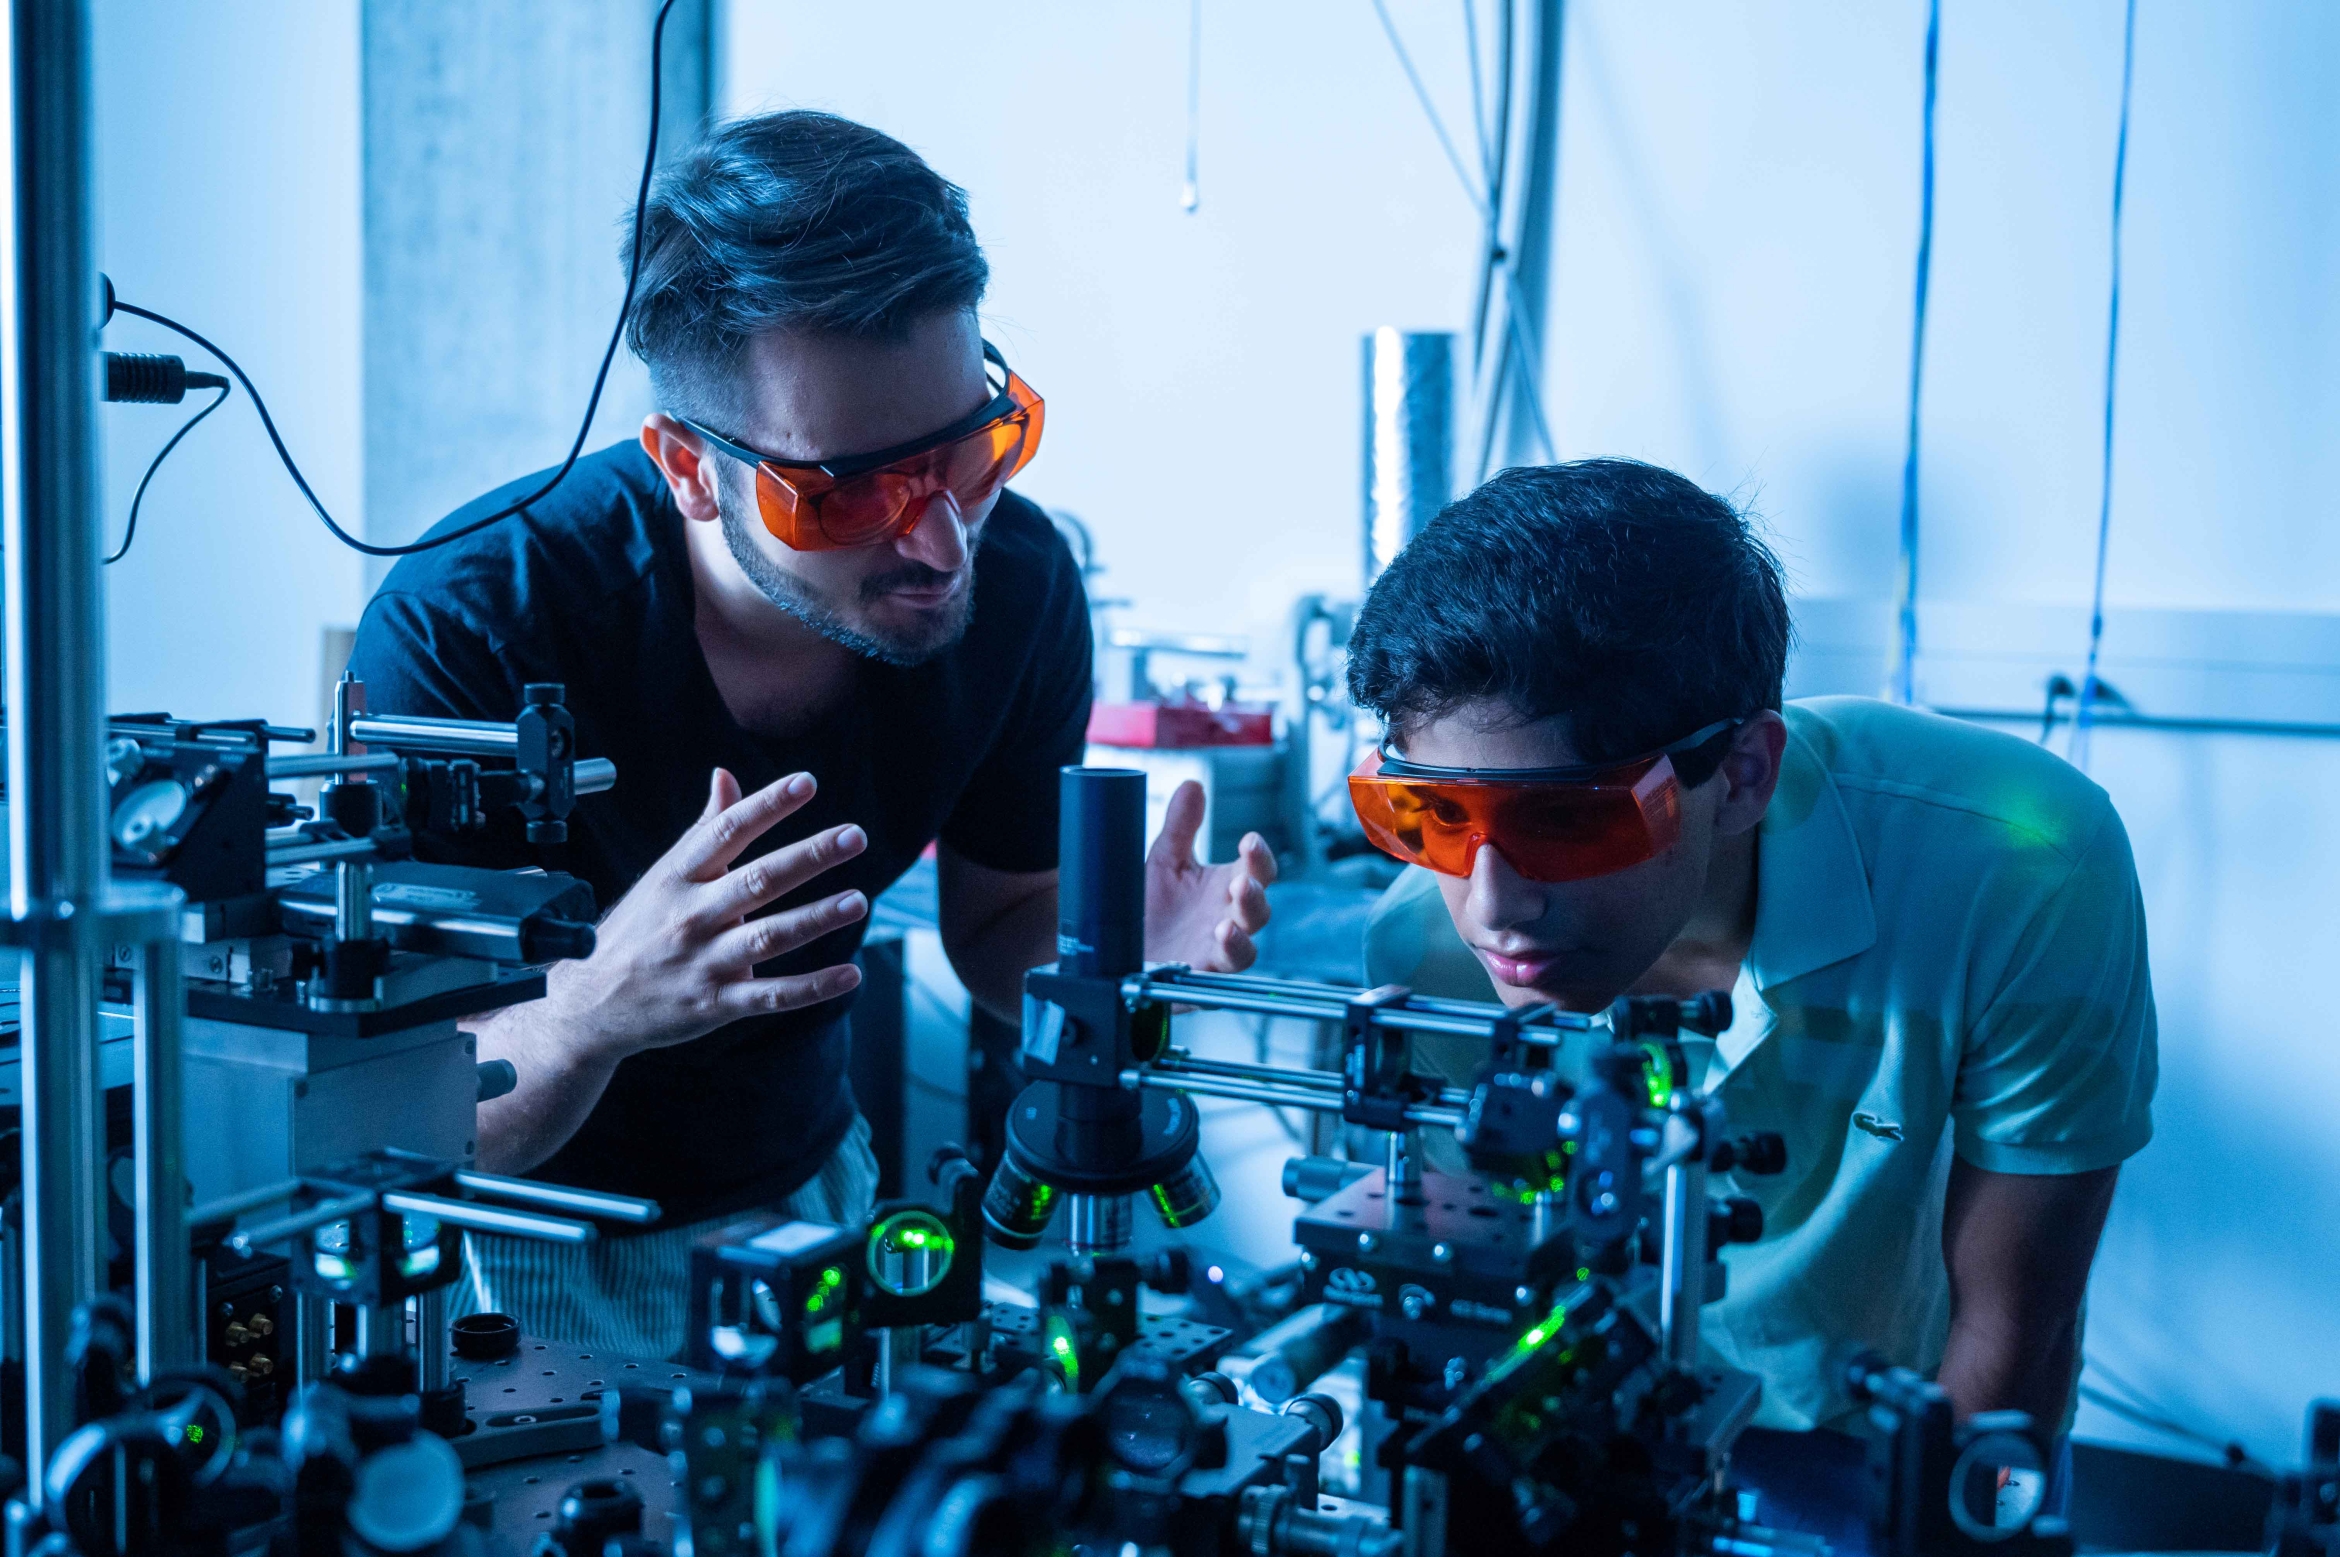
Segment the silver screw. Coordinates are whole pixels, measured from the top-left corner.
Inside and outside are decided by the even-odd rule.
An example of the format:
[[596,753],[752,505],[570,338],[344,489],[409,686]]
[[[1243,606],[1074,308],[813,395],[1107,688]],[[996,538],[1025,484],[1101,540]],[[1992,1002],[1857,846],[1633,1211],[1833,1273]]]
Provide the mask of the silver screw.
[[1411,1320],[1418,1320],[1429,1307],[1428,1295],[1419,1289],[1409,1289],[1402,1296],[1401,1307],[1405,1317]]
[[1437,1263],[1451,1263],[1454,1257],[1454,1252],[1450,1244],[1443,1242],[1439,1242],[1433,1245],[1432,1256]]
[[1377,1241],[1376,1236],[1370,1232],[1360,1232],[1357,1239],[1359,1250],[1369,1252],[1375,1248]]
[[1516,1303],[1523,1307],[1533,1303],[1535,1295],[1534,1290],[1530,1286],[1523,1285],[1516,1287],[1513,1295]]

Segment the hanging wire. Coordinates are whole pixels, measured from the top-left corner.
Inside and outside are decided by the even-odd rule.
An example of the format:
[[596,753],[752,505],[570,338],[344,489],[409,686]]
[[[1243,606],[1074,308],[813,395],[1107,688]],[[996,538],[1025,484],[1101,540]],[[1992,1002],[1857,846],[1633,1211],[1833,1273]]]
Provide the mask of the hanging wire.
[[1373,0],[1374,10],[1423,111],[1466,196],[1483,218],[1490,218],[1490,207],[1486,194],[1470,173],[1455,145],[1388,11],[1384,0]]
[[2136,0],[2128,0],[2125,10],[2123,70],[2111,214],[2111,274],[2104,390],[2099,522],[2095,555],[2089,642],[2083,679],[2075,705],[2070,750],[2071,761],[2084,772],[2088,767],[2094,706],[2105,694],[2097,673],[2104,627],[2104,601],[2112,491],[2115,420],[2115,391],[2120,319],[2122,232],[2133,76]]
[[1182,210],[1191,215],[1199,210],[1199,151],[1201,0],[1190,0],[1190,15],[1185,148],[1185,174],[1182,195]]
[[[1469,173],[1383,0],[1372,0],[1379,22],[1463,191],[1485,223],[1486,251],[1474,324],[1474,371],[1487,386],[1478,474],[1482,480],[1492,457],[1492,436],[1505,384],[1514,385],[1526,400],[1531,421],[1547,461],[1558,457],[1542,404],[1540,357],[1511,298],[1515,295],[1513,257],[1500,232],[1510,137],[1513,61],[1512,40],[1512,0],[1504,0],[1497,125],[1489,147],[1484,186]],[[1497,305],[1503,320],[1491,370],[1484,366],[1487,314]],[[1466,12],[1466,31],[1476,65],[1475,24]],[[1494,286],[1499,278],[1505,285],[1500,305],[1494,303]]]
[[1904,468],[1899,531],[1899,600],[1896,655],[1887,691],[1891,699],[1904,705],[1914,703],[1914,667],[1918,643],[1917,604],[1919,561],[1919,495],[1920,399],[1929,293],[1934,210],[1940,0],[1930,0],[1925,50],[1920,229],[1916,274]]

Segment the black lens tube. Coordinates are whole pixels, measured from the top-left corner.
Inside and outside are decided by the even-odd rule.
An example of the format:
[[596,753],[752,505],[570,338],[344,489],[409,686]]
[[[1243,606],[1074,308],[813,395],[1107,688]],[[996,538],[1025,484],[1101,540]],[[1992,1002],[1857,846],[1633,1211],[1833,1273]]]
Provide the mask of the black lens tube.
[[1146,813],[1146,775],[1136,770],[1067,766],[1060,771],[1059,971],[1072,976],[1118,978],[1142,970],[1144,960],[1144,829]]

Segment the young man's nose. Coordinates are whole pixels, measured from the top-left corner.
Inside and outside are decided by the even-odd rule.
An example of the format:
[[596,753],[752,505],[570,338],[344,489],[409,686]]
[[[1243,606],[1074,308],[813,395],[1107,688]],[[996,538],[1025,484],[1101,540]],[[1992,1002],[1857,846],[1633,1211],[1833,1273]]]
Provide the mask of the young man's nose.
[[1466,906],[1474,921],[1490,930],[1524,928],[1542,919],[1550,904],[1544,887],[1521,876],[1491,843],[1480,846],[1470,874]]
[[939,572],[954,573],[966,563],[968,552],[967,528],[964,515],[954,495],[946,488],[926,497],[924,509],[914,526],[894,543],[900,556],[925,564]]

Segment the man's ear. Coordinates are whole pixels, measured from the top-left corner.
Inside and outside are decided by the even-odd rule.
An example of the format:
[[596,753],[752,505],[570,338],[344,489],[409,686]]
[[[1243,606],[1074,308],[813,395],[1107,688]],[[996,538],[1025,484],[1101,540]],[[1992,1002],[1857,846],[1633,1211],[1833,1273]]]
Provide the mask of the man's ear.
[[679,512],[688,520],[707,522],[720,518],[717,497],[717,466],[699,437],[677,419],[661,411],[647,416],[639,436],[644,450],[665,475]]
[[1722,785],[1715,821],[1717,831],[1727,836],[1750,831],[1760,823],[1779,781],[1786,737],[1785,721],[1776,710],[1757,711],[1735,734],[1717,773]]

